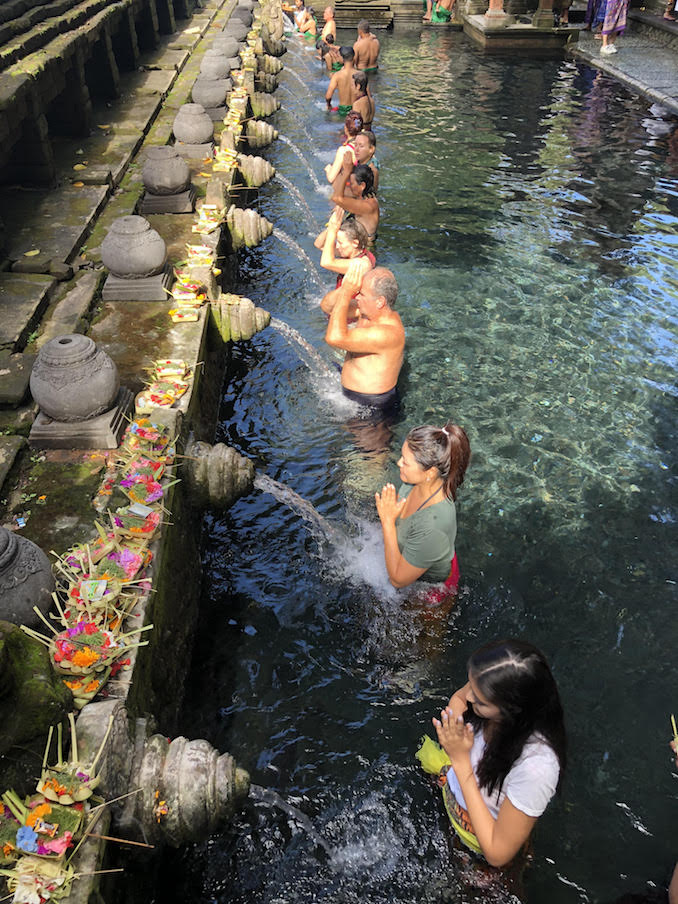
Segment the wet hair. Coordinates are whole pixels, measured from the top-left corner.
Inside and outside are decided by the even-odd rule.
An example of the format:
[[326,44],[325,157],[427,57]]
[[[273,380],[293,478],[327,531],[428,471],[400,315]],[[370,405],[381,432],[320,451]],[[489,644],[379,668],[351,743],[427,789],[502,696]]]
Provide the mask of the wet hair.
[[368,165],[360,164],[355,167],[352,174],[360,184],[364,185],[364,189],[362,194],[362,198],[375,196],[374,183],[374,177],[372,171]]
[[357,111],[351,111],[346,115],[345,122],[345,128],[347,133],[352,137],[354,137],[362,131],[363,123],[362,116]]
[[[563,711],[556,683],[543,653],[530,643],[516,639],[503,639],[485,644],[473,653],[468,661],[468,673],[485,699],[499,708],[501,714],[488,738],[484,752],[477,768],[479,786],[491,793],[500,792],[505,779],[532,735],[537,734],[553,749],[560,766],[559,791],[566,764],[567,743]],[[483,722],[470,708],[464,718],[477,730]]]
[[369,239],[368,233],[363,225],[355,219],[348,219],[343,222],[338,231],[343,233],[349,241],[357,241],[359,250],[364,250],[367,246]]
[[334,37],[330,32],[325,38],[325,43],[330,44],[334,44]]
[[398,286],[395,278],[392,272],[386,268],[382,267],[376,267],[367,273],[363,280],[369,277],[371,279],[372,291],[376,297],[383,297],[390,309],[394,309],[398,294]]
[[352,78],[355,84],[365,93],[367,87],[368,81],[368,76],[363,70],[359,70],[354,72]]
[[462,485],[469,462],[471,452],[468,437],[464,429],[450,421],[442,428],[429,425],[425,425],[414,428],[407,434],[406,441],[417,463],[425,470],[435,466],[443,480],[443,492],[448,499],[456,500],[457,489]]
[[368,20],[362,18],[357,25],[357,29],[365,33],[370,33],[370,26]]
[[362,134],[366,136],[371,146],[376,149],[376,138],[375,133],[371,130],[363,130]]
[[340,54],[344,62],[351,60],[353,60],[355,55],[352,47],[344,45],[340,47]]

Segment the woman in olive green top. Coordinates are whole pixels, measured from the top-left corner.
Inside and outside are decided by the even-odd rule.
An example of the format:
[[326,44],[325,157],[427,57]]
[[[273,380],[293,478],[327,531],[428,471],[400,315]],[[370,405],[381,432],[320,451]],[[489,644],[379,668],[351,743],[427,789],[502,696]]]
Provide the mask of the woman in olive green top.
[[403,445],[401,457],[398,462],[402,484],[397,494],[393,484],[388,484],[374,496],[384,536],[386,567],[391,584],[398,588],[406,587],[418,580],[443,584],[452,592],[456,591],[459,575],[455,550],[456,528],[455,492],[463,482],[470,455],[470,444],[464,429],[450,422],[441,428],[425,425],[410,431]]

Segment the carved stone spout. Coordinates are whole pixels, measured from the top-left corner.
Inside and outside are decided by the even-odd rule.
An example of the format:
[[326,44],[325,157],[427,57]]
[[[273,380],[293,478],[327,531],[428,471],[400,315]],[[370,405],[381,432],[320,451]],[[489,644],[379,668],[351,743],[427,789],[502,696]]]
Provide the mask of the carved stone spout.
[[212,306],[212,312],[221,336],[224,342],[247,340],[251,339],[254,334],[262,330],[269,325],[271,317],[269,312],[257,306],[248,298],[233,294],[226,293],[220,296],[218,305]]
[[275,168],[264,158],[256,156],[244,155],[239,155],[238,160],[240,172],[248,186],[258,188],[272,179],[275,174]]
[[252,209],[237,208],[232,204],[227,213],[226,220],[230,234],[233,251],[246,247],[256,247],[266,237],[270,236],[273,231],[273,224]]
[[270,116],[278,110],[281,106],[280,101],[270,94],[262,92],[254,92],[250,98],[253,113],[255,118],[259,119]]
[[240,455],[232,448],[223,444],[212,445],[202,442],[194,442],[189,444],[186,451],[185,474],[192,491],[192,497],[201,505],[228,509],[241,497],[253,491],[254,467],[252,462]]
[[247,124],[246,137],[248,144],[250,148],[258,148],[265,147],[272,143],[278,136],[277,130],[267,123],[257,120],[249,120]]

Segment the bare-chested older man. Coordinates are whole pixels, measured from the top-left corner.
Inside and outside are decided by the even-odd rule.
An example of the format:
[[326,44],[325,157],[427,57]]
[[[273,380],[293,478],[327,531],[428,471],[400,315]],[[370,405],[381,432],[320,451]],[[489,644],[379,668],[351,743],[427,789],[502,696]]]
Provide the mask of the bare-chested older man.
[[[387,268],[379,267],[369,271],[362,277],[363,263],[358,259],[351,262],[341,285],[336,291],[336,299],[325,336],[327,343],[346,352],[341,378],[343,392],[347,397],[364,405],[381,409],[387,409],[397,404],[397,381],[404,357],[405,333],[401,319],[394,309],[398,288],[394,275]],[[351,302],[354,297],[359,311],[356,326],[349,326]]]
[[362,19],[357,25],[358,38],[353,47],[355,55],[354,65],[356,69],[364,70],[369,73],[378,71],[378,60],[380,48],[380,42],[370,31],[370,26],[368,20]]

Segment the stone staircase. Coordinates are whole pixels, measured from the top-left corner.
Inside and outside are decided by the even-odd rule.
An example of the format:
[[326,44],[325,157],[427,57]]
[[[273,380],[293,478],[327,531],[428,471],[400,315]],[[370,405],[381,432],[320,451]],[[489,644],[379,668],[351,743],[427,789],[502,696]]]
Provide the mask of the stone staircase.
[[[355,28],[361,19],[367,19],[372,30],[379,29],[384,29],[392,27],[394,18],[393,3],[389,0],[336,0],[335,7],[335,16],[338,27]],[[418,8],[421,9],[420,2]]]

